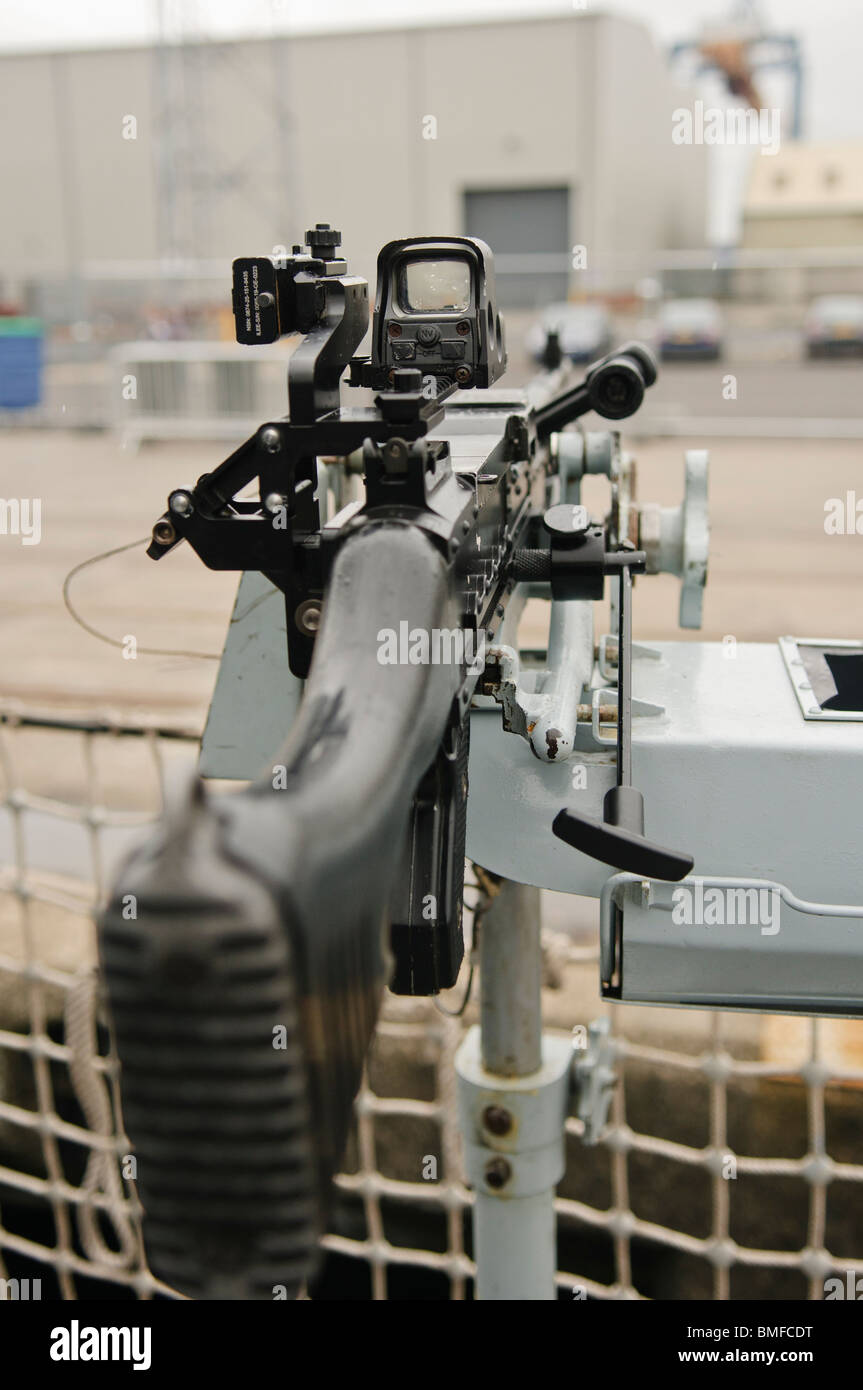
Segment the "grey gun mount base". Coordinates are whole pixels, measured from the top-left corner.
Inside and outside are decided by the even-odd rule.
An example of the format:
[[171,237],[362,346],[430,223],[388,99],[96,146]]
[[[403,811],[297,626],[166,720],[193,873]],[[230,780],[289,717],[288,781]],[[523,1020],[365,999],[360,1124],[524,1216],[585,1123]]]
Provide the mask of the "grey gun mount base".
[[[863,1017],[863,860],[858,851],[858,809],[863,773],[863,712],[831,711],[833,719],[805,717],[815,697],[802,709],[795,653],[805,640],[784,638],[778,644],[659,642],[633,662],[633,687],[645,712],[633,720],[632,766],[649,808],[646,830],[689,844],[698,870],[678,884],[661,883],[647,873],[610,876],[605,866],[547,833],[548,820],[564,798],[585,816],[597,818],[616,779],[614,746],[595,719],[589,695],[571,747],[553,761],[540,761],[526,739],[503,731],[498,710],[486,696],[476,700],[472,721],[467,853],[492,871],[560,892],[602,898],[602,993],[625,1002],[851,1017]],[[811,648],[856,652],[863,668],[863,645],[807,640]],[[594,695],[610,700],[599,672],[593,676]],[[532,698],[519,688],[510,700]],[[497,810],[506,796],[507,816]]]
[[[489,288],[490,252],[463,239],[391,243],[382,254],[371,361],[350,358],[365,330],[367,293],[335,255],[339,235],[321,224],[272,279],[261,262],[238,262],[235,308],[240,336],[303,332],[289,369],[289,418],[268,422],[212,473],[170,493],[168,509],[155,525],[149,555],[161,561],[184,539],[210,568],[260,573],[284,594],[288,666],[305,690],[271,688],[267,698],[283,704],[287,744],[247,769],[260,780],[231,796],[191,798],[120,870],[99,930],[104,974],[119,1052],[127,1130],[137,1156],[146,1249],[154,1272],[183,1292],[200,1297],[271,1298],[277,1285],[295,1293],[310,1275],[383,987],[430,995],[455,983],[462,957],[462,908],[470,707],[487,643],[502,640],[508,612],[517,613],[523,580],[574,602],[603,597],[606,577],[644,569],[646,558],[622,529],[619,504],[607,522],[569,525],[573,508],[557,475],[557,433],[590,409],[619,420],[637,408],[656,371],[648,352],[632,344],[592,365],[579,384],[564,370],[543,378],[526,393],[454,391],[451,379],[424,381],[421,369],[387,365],[376,328],[414,323],[416,348],[446,344],[454,314],[471,352],[471,381],[493,381],[503,367],[503,336]],[[353,460],[362,459],[363,493],[326,520],[320,460],[336,457],[350,477]],[[358,382],[388,368],[373,407],[341,408],[338,381],[349,365]],[[616,866],[625,869],[644,841],[631,823]],[[405,633],[407,651],[385,659],[381,639]],[[247,686],[244,720],[257,719]],[[439,314],[440,339],[425,331]],[[131,893],[136,915],[123,912]]]

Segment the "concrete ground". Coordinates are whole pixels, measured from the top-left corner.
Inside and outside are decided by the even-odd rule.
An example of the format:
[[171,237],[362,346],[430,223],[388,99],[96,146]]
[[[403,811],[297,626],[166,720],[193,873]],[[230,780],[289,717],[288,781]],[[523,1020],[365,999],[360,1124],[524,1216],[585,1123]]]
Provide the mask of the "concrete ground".
[[[43,534],[39,545],[25,545],[17,535],[0,536],[0,611],[5,659],[0,677],[0,697],[91,712],[109,707],[154,713],[167,720],[201,727],[216,674],[216,662],[187,654],[151,656],[146,648],[219,655],[237,583],[233,575],[208,571],[184,545],[157,564],[146,558],[143,545],[85,570],[72,585],[72,600],[88,623],[117,640],[136,637],[138,653],[134,660],[79,628],[63,607],[62,583],[69,570],[97,553],[147,536],[172,487],[192,482],[226,455],[219,443],[149,444],[134,453],[123,451],[111,434],[7,430],[0,437],[0,498],[41,498]],[[639,497],[669,505],[681,498],[684,448],[707,444],[711,451],[711,558],[702,632],[682,634],[677,628],[678,583],[666,575],[640,580],[635,587],[635,632],[641,638],[773,640],[780,634],[859,638],[863,611],[863,537],[824,532],[824,503],[854,490],[863,498],[860,445],[847,440],[702,440],[694,429],[691,438],[641,440],[636,449]],[[598,513],[606,506],[605,480],[589,479],[588,504]],[[541,604],[528,613],[526,636],[533,641],[542,630]]]

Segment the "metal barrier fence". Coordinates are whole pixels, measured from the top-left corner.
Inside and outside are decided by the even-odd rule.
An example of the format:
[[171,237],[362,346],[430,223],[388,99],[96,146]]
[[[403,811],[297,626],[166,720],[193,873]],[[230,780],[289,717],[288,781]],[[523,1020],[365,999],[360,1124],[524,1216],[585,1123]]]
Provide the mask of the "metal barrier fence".
[[[169,761],[195,755],[195,735],[116,719],[80,720],[44,717],[8,708],[0,712],[0,1271],[2,1279],[40,1279],[43,1298],[175,1296],[149,1274],[142,1246],[139,1208],[120,1116],[117,1061],[98,1001],[93,910],[103,891],[110,861],[157,811]],[[731,1278],[741,1271],[762,1271],[773,1281],[759,1297],[823,1297],[826,1278],[863,1275],[863,1259],[850,1251],[830,1252],[828,1236],[838,1228],[827,1205],[833,1183],[857,1212],[863,1179],[863,1127],[856,1120],[841,1141],[842,1159],[829,1153],[826,1090],[838,1083],[850,1091],[854,1110],[863,1070],[822,1060],[819,1021],[810,1021],[808,1056],[802,1066],[736,1055],[724,1036],[728,1016],[702,1014],[703,1032],[688,1051],[629,1037],[625,1010],[610,1010],[620,1076],[609,1121],[596,1148],[583,1146],[581,1120],[568,1120],[569,1169],[559,1197],[559,1297],[630,1299],[667,1295],[650,1262],[656,1255],[682,1262],[685,1297],[739,1297]],[[387,999],[356,1111],[356,1124],[338,1190],[322,1273],[311,1292],[314,1298],[471,1297],[470,1194],[462,1179],[452,1060],[467,1021],[426,1000]],[[727,1113],[731,1089],[768,1078],[781,1078],[806,1097],[806,1152],[794,1157],[747,1156],[732,1151]],[[758,1244],[732,1223],[736,1174],[786,1188],[806,1210],[806,1241]],[[700,1146],[647,1132],[644,1115],[659,1114],[650,1091],[661,1071],[675,1088],[698,1081],[709,1098],[707,1139]],[[630,1183],[637,1168],[641,1187],[669,1188],[669,1174],[700,1175],[710,1195],[700,1233],[668,1202],[665,1221],[635,1212]],[[550,982],[567,970],[592,966],[596,952],[551,933],[546,942]],[[637,1126],[626,1119],[632,1100],[642,1120]],[[849,1238],[863,1240],[863,1225],[855,1219]]]

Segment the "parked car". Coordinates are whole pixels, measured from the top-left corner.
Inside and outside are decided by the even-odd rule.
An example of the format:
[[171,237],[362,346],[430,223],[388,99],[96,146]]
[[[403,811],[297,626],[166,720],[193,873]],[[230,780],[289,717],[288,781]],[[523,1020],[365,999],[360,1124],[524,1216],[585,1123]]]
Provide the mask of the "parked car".
[[658,347],[662,360],[698,359],[715,360],[721,357],[723,328],[721,312],[717,302],[707,299],[679,299],[666,301],[662,306],[659,315]]
[[542,361],[548,335],[553,330],[557,331],[562,353],[572,361],[580,363],[591,362],[610,352],[612,345],[612,326],[609,312],[602,304],[577,304],[565,302],[551,305],[544,310],[539,320],[531,326],[527,339],[527,348],[534,361]]
[[863,295],[823,295],[813,301],[808,311],[805,323],[805,343],[807,356],[813,359],[835,355],[863,352]]

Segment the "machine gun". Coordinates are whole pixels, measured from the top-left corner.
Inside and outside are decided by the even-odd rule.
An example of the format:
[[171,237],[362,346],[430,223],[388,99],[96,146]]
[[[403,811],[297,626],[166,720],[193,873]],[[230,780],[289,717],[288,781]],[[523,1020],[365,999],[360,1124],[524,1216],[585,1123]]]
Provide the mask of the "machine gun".
[[[617,437],[561,433],[588,410],[615,421],[633,414],[657,374],[648,350],[633,342],[592,365],[581,382],[561,365],[523,391],[491,389],[507,363],[491,253],[483,242],[461,237],[392,241],[379,254],[370,357],[355,356],[368,327],[368,287],[337,254],[340,234],[320,223],[282,263],[255,257],[234,263],[234,309],[238,340],[255,344],[301,333],[288,370],[289,415],[266,422],[216,470],[171,493],[147,553],[159,561],[185,540],[209,567],[261,575],[284,595],[287,659],[284,690],[268,692],[290,730],[270,769],[236,794],[212,797],[200,781],[170,807],[156,837],[128,857],[101,922],[101,954],[123,1074],[124,1118],[136,1151],[149,1261],[157,1276],[198,1298],[272,1298],[274,1286],[295,1293],[309,1276],[384,985],[399,993],[429,995],[454,985],[463,956],[462,911],[471,703],[498,701],[506,723],[547,763],[571,754],[579,727],[616,725],[616,773],[600,817],[561,804],[547,831],[604,864],[650,878],[678,880],[692,868],[693,857],[645,838],[643,797],[631,784],[631,576],[663,566],[641,544]],[[579,652],[580,668],[533,694],[543,707],[532,722],[524,713],[510,639],[526,593],[550,593],[565,616],[552,632],[551,648]],[[602,650],[618,671],[616,711],[580,702],[595,659],[591,626],[585,670],[585,617],[611,577],[616,594],[618,643]],[[608,518],[593,521],[578,497],[579,478],[593,469],[611,474],[616,496]],[[342,478],[363,475],[362,494],[325,516],[324,460],[337,460]],[[341,406],[340,381],[349,368],[351,385],[373,390],[372,404]],[[705,581],[692,544],[687,560],[688,602]],[[291,723],[291,683],[302,682],[302,699]]]

